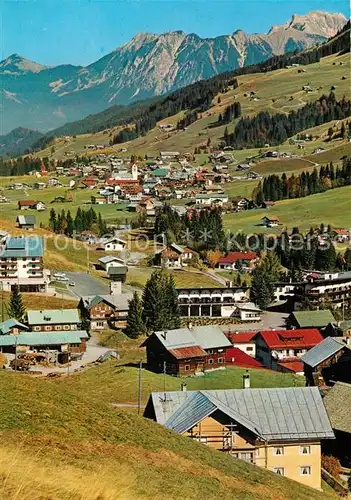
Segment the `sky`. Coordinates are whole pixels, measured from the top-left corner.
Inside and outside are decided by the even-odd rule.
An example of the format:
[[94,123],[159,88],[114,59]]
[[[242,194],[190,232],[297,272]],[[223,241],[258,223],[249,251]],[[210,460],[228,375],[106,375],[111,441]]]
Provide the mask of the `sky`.
[[240,28],[249,33],[263,33],[268,31],[273,24],[281,24],[290,19],[293,13],[304,14],[312,10],[323,10],[331,12],[342,12],[349,18],[349,0],[170,0],[0,0],[1,24],[1,60],[14,53],[26,58],[45,65],[71,64],[86,65],[93,62],[128,41],[137,33],[143,31],[158,33],[174,30],[181,30],[187,33],[196,33],[202,37],[211,37],[231,33]]

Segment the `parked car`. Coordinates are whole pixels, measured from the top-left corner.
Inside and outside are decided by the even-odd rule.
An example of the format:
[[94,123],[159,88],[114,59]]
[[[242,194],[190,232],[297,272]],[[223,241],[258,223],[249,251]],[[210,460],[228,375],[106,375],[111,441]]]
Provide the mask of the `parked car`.
[[71,286],[75,286],[75,282],[71,281],[73,282],[69,282],[68,285]]

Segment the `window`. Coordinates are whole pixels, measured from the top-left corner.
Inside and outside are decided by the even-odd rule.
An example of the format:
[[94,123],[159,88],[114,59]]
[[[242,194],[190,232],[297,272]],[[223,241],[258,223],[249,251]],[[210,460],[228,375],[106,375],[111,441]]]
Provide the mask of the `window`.
[[311,467],[309,466],[301,466],[300,469],[300,475],[303,476],[303,475],[310,476],[311,474]]
[[64,325],[63,328],[65,330],[69,330],[69,325]]
[[103,327],[104,326],[104,322],[102,321],[97,321],[96,324],[97,327]]
[[273,455],[284,455],[284,448],[282,447],[274,447],[273,450]]
[[309,446],[300,446],[300,455],[310,455],[311,453],[311,447]]
[[33,331],[41,331],[41,330],[40,326],[34,326]]
[[273,472],[274,472],[279,475],[284,476],[284,468],[282,467],[273,467]]
[[223,363],[223,358],[218,358],[218,362],[219,364]]
[[250,350],[250,352],[253,351],[253,347],[251,346],[249,346],[245,349],[249,352]]
[[43,328],[47,331],[51,331],[52,329],[52,327],[48,325],[47,325]]
[[184,369],[185,367],[185,371],[189,371],[190,369],[190,365],[185,365]]
[[213,359],[209,359],[208,362],[209,364],[213,364],[214,362],[214,360]]
[[242,452],[240,453],[239,454],[239,459],[252,463],[253,461],[253,453],[248,453]]
[[55,325],[55,330],[61,330],[61,325]]

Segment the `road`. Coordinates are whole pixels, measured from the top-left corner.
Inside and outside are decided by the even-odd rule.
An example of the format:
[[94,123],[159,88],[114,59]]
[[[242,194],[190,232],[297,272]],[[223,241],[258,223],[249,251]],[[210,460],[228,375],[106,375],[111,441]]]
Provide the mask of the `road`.
[[85,273],[77,272],[67,272],[65,273],[69,280],[75,283],[75,286],[68,286],[70,293],[80,298],[81,296],[90,295],[108,295],[110,292],[108,283],[104,283],[91,275]]

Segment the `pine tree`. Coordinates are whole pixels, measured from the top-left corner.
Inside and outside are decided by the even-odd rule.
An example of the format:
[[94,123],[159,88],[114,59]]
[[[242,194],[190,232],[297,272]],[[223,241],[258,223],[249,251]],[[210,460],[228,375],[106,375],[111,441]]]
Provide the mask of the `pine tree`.
[[253,302],[261,308],[264,309],[271,303],[272,299],[272,291],[267,279],[267,277],[264,271],[258,267],[254,271],[252,274],[252,279],[250,293],[250,297]]
[[66,225],[65,234],[70,237],[72,237],[74,230],[74,222],[71,215],[69,210],[67,211],[66,220]]
[[150,278],[145,285],[143,293],[143,320],[148,330],[153,331],[179,327],[179,317],[177,305],[177,298],[173,278],[167,275],[166,271],[158,270],[153,272]]
[[25,308],[23,304],[22,297],[22,296],[17,285],[14,285],[13,289],[11,293],[10,302],[7,310],[10,317],[15,319],[20,322],[24,320],[23,319],[25,312]]
[[142,301],[137,292],[134,292],[133,297],[129,302],[129,307],[127,319],[127,326],[125,330],[125,334],[129,337],[135,339],[141,335],[145,334],[146,330],[142,315],[143,313],[143,306]]
[[56,232],[57,230],[57,224],[56,213],[53,207],[50,211],[49,222],[49,226],[51,231]]

